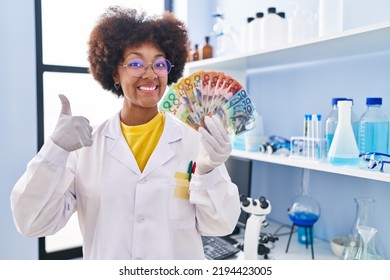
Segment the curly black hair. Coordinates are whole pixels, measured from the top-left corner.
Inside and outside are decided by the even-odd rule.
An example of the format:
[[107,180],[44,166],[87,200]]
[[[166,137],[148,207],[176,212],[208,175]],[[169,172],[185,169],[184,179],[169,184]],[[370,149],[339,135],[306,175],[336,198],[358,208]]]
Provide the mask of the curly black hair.
[[137,47],[145,43],[151,43],[160,48],[164,53],[166,57],[174,66],[168,76],[168,84],[175,82],[182,76],[185,64],[187,60],[189,52],[189,42],[188,31],[183,22],[179,20],[170,12],[165,12],[160,16],[155,16],[149,17],[143,12],[138,12],[134,9],[130,9],[117,6],[111,6],[104,12],[91,32],[88,44],[88,59],[90,64],[89,71],[104,89],[111,91],[119,97],[123,96],[123,92],[121,88],[117,90],[114,86],[113,76],[120,62],[122,61],[125,49],[132,47]]

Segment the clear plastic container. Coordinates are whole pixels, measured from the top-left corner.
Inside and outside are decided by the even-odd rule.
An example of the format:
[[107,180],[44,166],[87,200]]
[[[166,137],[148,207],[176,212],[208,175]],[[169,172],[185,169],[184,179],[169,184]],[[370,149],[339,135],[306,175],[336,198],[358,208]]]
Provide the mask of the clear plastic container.
[[343,30],[344,0],[319,0],[319,36],[322,36],[337,33]]
[[334,136],[336,129],[338,121],[338,111],[337,102],[340,100],[346,100],[348,99],[343,97],[340,97],[336,98],[332,98],[331,102],[332,108],[329,114],[326,119],[325,124],[325,137],[327,140],[327,152],[328,152]]
[[356,142],[351,122],[351,116],[352,100],[340,100],[337,104],[339,112],[338,113],[338,121],[334,137],[330,146],[328,153],[327,158],[330,163],[334,165],[346,165],[359,166],[359,151]]
[[387,118],[383,112],[381,108],[382,104],[382,98],[378,97],[374,97],[368,98],[366,100],[367,109],[363,114],[360,119],[359,126],[359,146],[359,152],[362,153],[373,152],[377,152],[381,153],[388,154],[389,150],[388,148],[389,142],[389,122]]

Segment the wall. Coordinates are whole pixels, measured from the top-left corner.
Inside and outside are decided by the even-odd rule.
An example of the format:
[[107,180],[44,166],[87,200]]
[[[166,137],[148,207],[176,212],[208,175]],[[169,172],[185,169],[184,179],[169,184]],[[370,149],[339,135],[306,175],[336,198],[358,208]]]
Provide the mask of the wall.
[[35,36],[34,1],[0,1],[0,59],[1,63],[0,74],[0,119],[1,123],[0,152],[0,220],[1,227],[0,242],[0,259],[38,259],[38,240],[34,238],[27,238],[20,236],[15,227],[12,218],[10,207],[10,193],[14,184],[23,172],[27,163],[34,155],[37,149],[36,104],[35,48]]

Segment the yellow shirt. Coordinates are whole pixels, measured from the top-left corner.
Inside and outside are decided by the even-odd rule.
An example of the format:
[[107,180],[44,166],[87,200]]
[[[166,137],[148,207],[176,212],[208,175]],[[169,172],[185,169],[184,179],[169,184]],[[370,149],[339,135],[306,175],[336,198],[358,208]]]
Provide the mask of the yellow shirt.
[[164,112],[159,112],[152,120],[145,124],[136,126],[128,126],[121,122],[121,129],[124,136],[137,162],[142,173],[161,136],[164,127],[165,117]]

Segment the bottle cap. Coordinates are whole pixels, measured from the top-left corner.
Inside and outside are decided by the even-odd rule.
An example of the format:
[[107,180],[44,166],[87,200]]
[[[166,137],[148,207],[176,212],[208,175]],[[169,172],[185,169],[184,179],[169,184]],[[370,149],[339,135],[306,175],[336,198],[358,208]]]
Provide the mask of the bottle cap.
[[347,100],[347,98],[342,97],[344,98],[337,97],[339,98],[332,98],[331,104],[333,105],[337,105],[337,102],[340,100]]
[[274,7],[269,7],[268,9],[268,13],[276,13],[276,8]]
[[256,15],[257,18],[262,18],[264,15],[264,13],[262,12],[257,12]]
[[254,20],[254,17],[248,17],[247,19],[247,23],[249,23]]
[[277,13],[281,18],[285,18],[285,12],[280,12],[278,13]]
[[369,105],[382,105],[382,98],[380,97],[371,97],[366,99],[366,104]]

